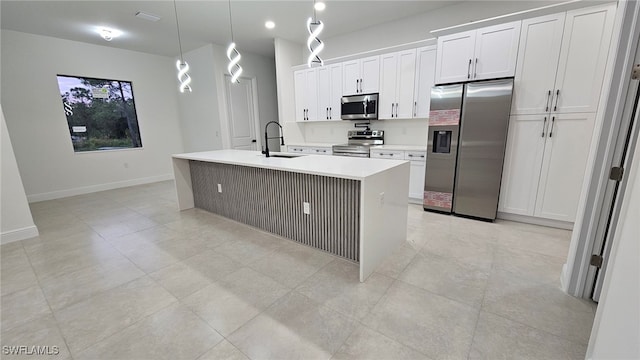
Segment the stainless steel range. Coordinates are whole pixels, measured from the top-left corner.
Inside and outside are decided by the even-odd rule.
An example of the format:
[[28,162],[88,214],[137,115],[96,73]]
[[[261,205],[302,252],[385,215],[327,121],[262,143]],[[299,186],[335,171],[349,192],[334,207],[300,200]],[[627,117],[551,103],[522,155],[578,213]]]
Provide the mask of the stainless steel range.
[[370,157],[370,147],[372,146],[384,144],[384,131],[378,130],[352,130],[348,131],[348,144],[334,145],[332,148],[333,155],[341,156],[360,157]]

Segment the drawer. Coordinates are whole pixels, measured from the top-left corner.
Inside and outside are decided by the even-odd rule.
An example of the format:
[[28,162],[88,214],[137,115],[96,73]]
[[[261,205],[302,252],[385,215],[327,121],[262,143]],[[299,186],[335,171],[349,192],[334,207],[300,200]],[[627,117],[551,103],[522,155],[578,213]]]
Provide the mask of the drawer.
[[290,146],[288,148],[287,146],[287,151],[293,153],[309,153],[309,149],[308,147]]
[[309,148],[309,153],[319,155],[332,155],[332,150],[331,148],[315,147],[311,147],[313,148]]
[[426,152],[416,151],[406,151],[405,154],[405,160],[418,161],[426,161]]
[[405,156],[405,152],[404,151],[394,150],[371,150],[370,152],[370,156],[371,158],[375,158],[396,159],[403,160]]

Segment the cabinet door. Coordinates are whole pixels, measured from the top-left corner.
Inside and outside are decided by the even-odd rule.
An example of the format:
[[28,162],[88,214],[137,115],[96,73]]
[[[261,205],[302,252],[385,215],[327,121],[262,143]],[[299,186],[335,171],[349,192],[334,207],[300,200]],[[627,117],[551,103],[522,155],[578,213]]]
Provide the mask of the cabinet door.
[[348,61],[343,63],[343,88],[342,95],[353,95],[359,93],[360,69],[360,60],[354,60],[352,61]]
[[361,77],[360,92],[365,94],[372,93],[379,93],[379,88],[380,56],[373,56],[371,57],[361,59]]
[[329,120],[329,109],[331,102],[331,70],[329,66],[324,66],[317,69],[318,95],[318,114],[319,120]]
[[521,21],[514,22],[503,24],[478,29],[476,33],[475,50],[475,54],[472,77],[474,80],[489,79],[514,76],[516,67],[516,63],[521,25]]
[[414,90],[416,78],[415,70],[416,66],[416,50],[414,49],[399,52],[397,57],[398,59],[397,84],[396,93],[396,103],[395,116],[396,118],[409,119],[413,117],[414,109]]
[[552,115],[552,121],[549,125],[545,147],[543,164],[536,204],[536,216],[570,222],[574,222],[578,203],[584,180],[585,171],[589,155],[595,117],[595,113],[577,113],[575,114],[560,114]]
[[306,94],[307,120],[314,121],[319,120],[318,101],[318,95],[317,68],[305,70],[306,74]]
[[422,202],[424,191],[425,169],[426,163],[421,161],[410,161],[410,169],[409,192],[409,198],[414,199],[419,199],[421,204]]
[[390,119],[394,117],[394,112],[395,108],[398,74],[398,53],[391,53],[380,56],[380,89],[378,109],[378,117],[381,119]]
[[471,67],[474,54],[476,30],[444,36],[438,37],[438,46],[436,66],[436,84],[450,83],[455,82],[466,81],[471,78]]
[[549,120],[548,115],[533,115],[511,116],[508,132],[498,210],[502,212],[514,214],[533,216],[535,211],[536,200],[543,157],[546,136],[546,130]]
[[300,70],[294,72],[295,103],[295,121],[305,121],[306,117],[306,70]]
[[615,3],[610,5],[587,8],[567,12],[566,21],[556,82],[556,90],[560,91],[554,100],[554,109],[557,102],[557,111],[561,113],[595,112],[599,102],[612,32],[615,13]]
[[343,88],[343,67],[342,63],[338,63],[329,66],[330,70],[331,86],[331,92],[329,106],[329,114],[331,120],[341,120],[341,100]]
[[561,13],[522,21],[522,26],[514,84],[514,89],[511,113],[520,115],[529,114],[541,114],[549,112],[551,104],[551,95],[554,90],[555,81],[559,59],[564,25],[565,13]]
[[429,116],[431,87],[435,84],[436,46],[417,48],[416,72],[414,94],[414,117],[419,118],[426,118]]

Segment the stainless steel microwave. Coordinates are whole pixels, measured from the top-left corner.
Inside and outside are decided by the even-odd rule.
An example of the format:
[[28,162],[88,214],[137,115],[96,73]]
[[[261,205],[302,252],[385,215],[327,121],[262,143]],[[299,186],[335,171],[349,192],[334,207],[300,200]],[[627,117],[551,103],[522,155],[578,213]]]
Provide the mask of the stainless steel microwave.
[[375,93],[373,94],[361,94],[349,96],[343,96],[341,99],[341,120],[373,120],[378,119],[378,100],[379,94]]

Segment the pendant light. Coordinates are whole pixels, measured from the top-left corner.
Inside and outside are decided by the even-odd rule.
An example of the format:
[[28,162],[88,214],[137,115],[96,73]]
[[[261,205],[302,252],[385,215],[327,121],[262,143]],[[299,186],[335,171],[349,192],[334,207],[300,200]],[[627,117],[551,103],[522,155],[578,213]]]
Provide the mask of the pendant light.
[[192,93],[192,88],[190,87],[191,79],[190,75],[188,74],[189,68],[188,62],[184,61],[181,43],[177,10],[176,0],[174,0],[174,8],[175,14],[178,39],[180,54],[180,59],[176,63],[176,67],[178,71],[177,77],[180,83],[179,88],[179,92],[183,93],[187,90]]
[[239,82],[238,79],[242,73],[243,70],[239,63],[241,55],[237,49],[234,41],[233,32],[232,20],[231,7],[231,0],[228,1],[229,14],[230,26],[231,42],[227,49],[227,56],[229,60],[228,68],[228,72],[231,77],[231,83]]
[[316,9],[316,1],[314,0],[313,18],[308,18],[307,23],[307,28],[309,35],[307,42],[307,46],[310,52],[307,63],[308,67],[312,67],[313,64],[318,64],[322,67],[324,63],[323,60],[319,57],[319,53],[323,50],[324,44],[318,37],[322,31],[324,27],[323,21],[317,20]]

